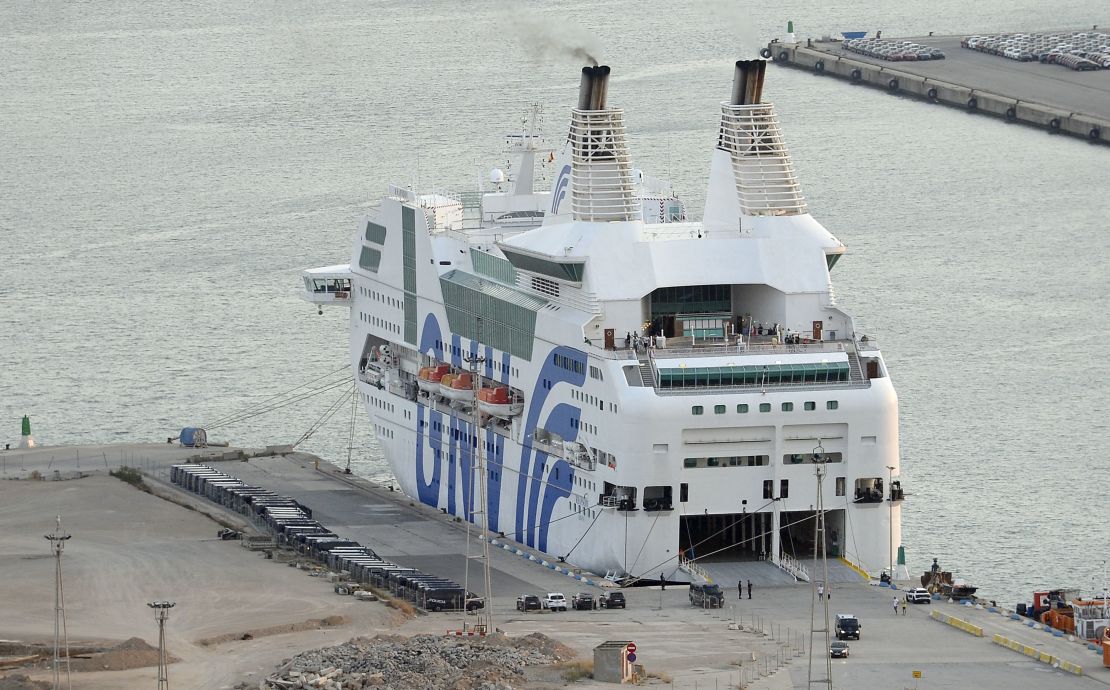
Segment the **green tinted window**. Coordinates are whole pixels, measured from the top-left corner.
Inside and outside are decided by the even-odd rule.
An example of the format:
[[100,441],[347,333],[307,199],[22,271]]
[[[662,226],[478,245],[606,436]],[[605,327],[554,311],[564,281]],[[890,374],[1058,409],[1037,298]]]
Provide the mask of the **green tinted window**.
[[763,413],[770,412],[771,410],[771,403],[761,403],[759,406],[759,411]]
[[703,413],[703,407],[699,405],[700,406],[693,406],[691,409],[691,413],[694,415],[702,415]]
[[361,268],[376,273],[378,270],[381,258],[381,251],[363,245],[361,251],[359,263]]
[[736,409],[737,413],[747,413],[749,409],[748,404],[737,404]]
[[724,405],[716,405],[714,408],[714,413],[717,414],[724,414],[726,411],[726,406]]
[[831,410],[838,409],[838,401],[834,400],[831,400],[826,402],[826,409]]

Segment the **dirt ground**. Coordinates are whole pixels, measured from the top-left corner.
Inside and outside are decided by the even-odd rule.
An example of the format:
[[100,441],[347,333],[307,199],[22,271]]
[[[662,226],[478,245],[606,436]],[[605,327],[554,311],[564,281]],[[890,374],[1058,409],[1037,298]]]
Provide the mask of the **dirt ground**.
[[[394,629],[400,622],[395,611],[378,602],[362,602],[332,594],[330,584],[241,548],[239,542],[216,539],[218,525],[205,516],[157,498],[105,475],[65,481],[0,481],[0,639],[48,643],[53,635],[54,563],[45,535],[54,530],[56,514],[62,516],[64,530],[73,536],[65,545],[63,568],[66,617],[70,642],[113,646],[135,636],[157,646],[157,626],[147,602],[164,599],[176,602],[167,625],[168,651],[182,660],[169,668],[173,687],[219,689],[244,681],[255,683],[284,659],[302,650],[338,643],[356,635],[370,635]],[[125,670],[74,673],[74,686],[94,690],[120,690],[153,687],[156,679],[154,667]],[[49,680],[49,672],[1,671],[0,676],[19,673]]]

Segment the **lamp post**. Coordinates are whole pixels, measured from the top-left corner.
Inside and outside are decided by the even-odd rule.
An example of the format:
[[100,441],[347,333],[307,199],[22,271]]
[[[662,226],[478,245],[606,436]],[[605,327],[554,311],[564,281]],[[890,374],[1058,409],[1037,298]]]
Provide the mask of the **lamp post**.
[[169,690],[168,675],[168,663],[165,638],[165,623],[168,618],[169,613],[169,609],[175,606],[175,602],[163,601],[155,601],[147,604],[150,608],[154,609],[159,628],[159,649],[157,690]]
[[889,572],[891,579],[893,584],[894,568],[893,541],[893,505],[894,501],[892,487],[892,476],[895,466],[885,466],[888,471],[888,484],[887,488],[888,496],[888,542]]

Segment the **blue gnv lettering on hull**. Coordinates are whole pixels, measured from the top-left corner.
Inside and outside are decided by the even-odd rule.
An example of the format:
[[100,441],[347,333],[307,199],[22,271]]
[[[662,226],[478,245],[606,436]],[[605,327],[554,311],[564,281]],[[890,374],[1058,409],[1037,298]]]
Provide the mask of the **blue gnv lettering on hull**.
[[[528,412],[524,430],[516,500],[516,515],[515,534],[517,541],[523,541],[530,546],[538,546],[538,541],[546,545],[549,525],[546,520],[537,525],[535,520],[542,490],[547,513],[550,514],[557,499],[568,496],[573,472],[563,460],[557,461],[551,469],[547,485],[542,484],[547,455],[537,449],[534,462],[532,457],[534,433],[538,427],[559,434],[564,440],[576,440],[577,432],[569,421],[580,408],[562,403],[556,407],[541,426],[539,418],[549,393],[561,382],[578,388],[584,383],[587,357],[582,351],[560,345],[553,349],[545,358],[528,404]],[[555,362],[560,358],[578,365],[569,367],[558,366]],[[526,528],[524,503],[527,496],[528,503]],[[559,471],[557,481],[554,474],[557,467]]]

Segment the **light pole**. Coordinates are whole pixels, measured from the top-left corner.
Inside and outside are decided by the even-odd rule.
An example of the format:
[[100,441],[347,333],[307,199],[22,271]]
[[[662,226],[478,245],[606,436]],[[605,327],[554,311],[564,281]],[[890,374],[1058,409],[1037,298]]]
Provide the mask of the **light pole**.
[[165,623],[168,618],[169,609],[175,606],[175,602],[163,601],[155,601],[147,604],[150,608],[154,609],[159,628],[159,648],[158,671],[158,690],[169,690],[168,677],[168,665],[165,640]]
[[54,532],[43,536],[50,541],[56,564],[54,634],[52,677],[54,690],[60,690],[61,686],[60,653],[64,654],[66,687],[71,688],[70,662],[69,658],[68,637],[65,615],[62,576],[62,558],[65,542],[71,538],[69,534],[62,531],[60,514],[56,520],[56,528]]
[[893,583],[894,569],[893,540],[893,505],[894,501],[892,488],[893,484],[892,476],[895,466],[885,466],[888,470],[888,483],[887,490],[889,511],[888,512],[888,536],[889,534],[888,542],[889,572],[892,584]]

